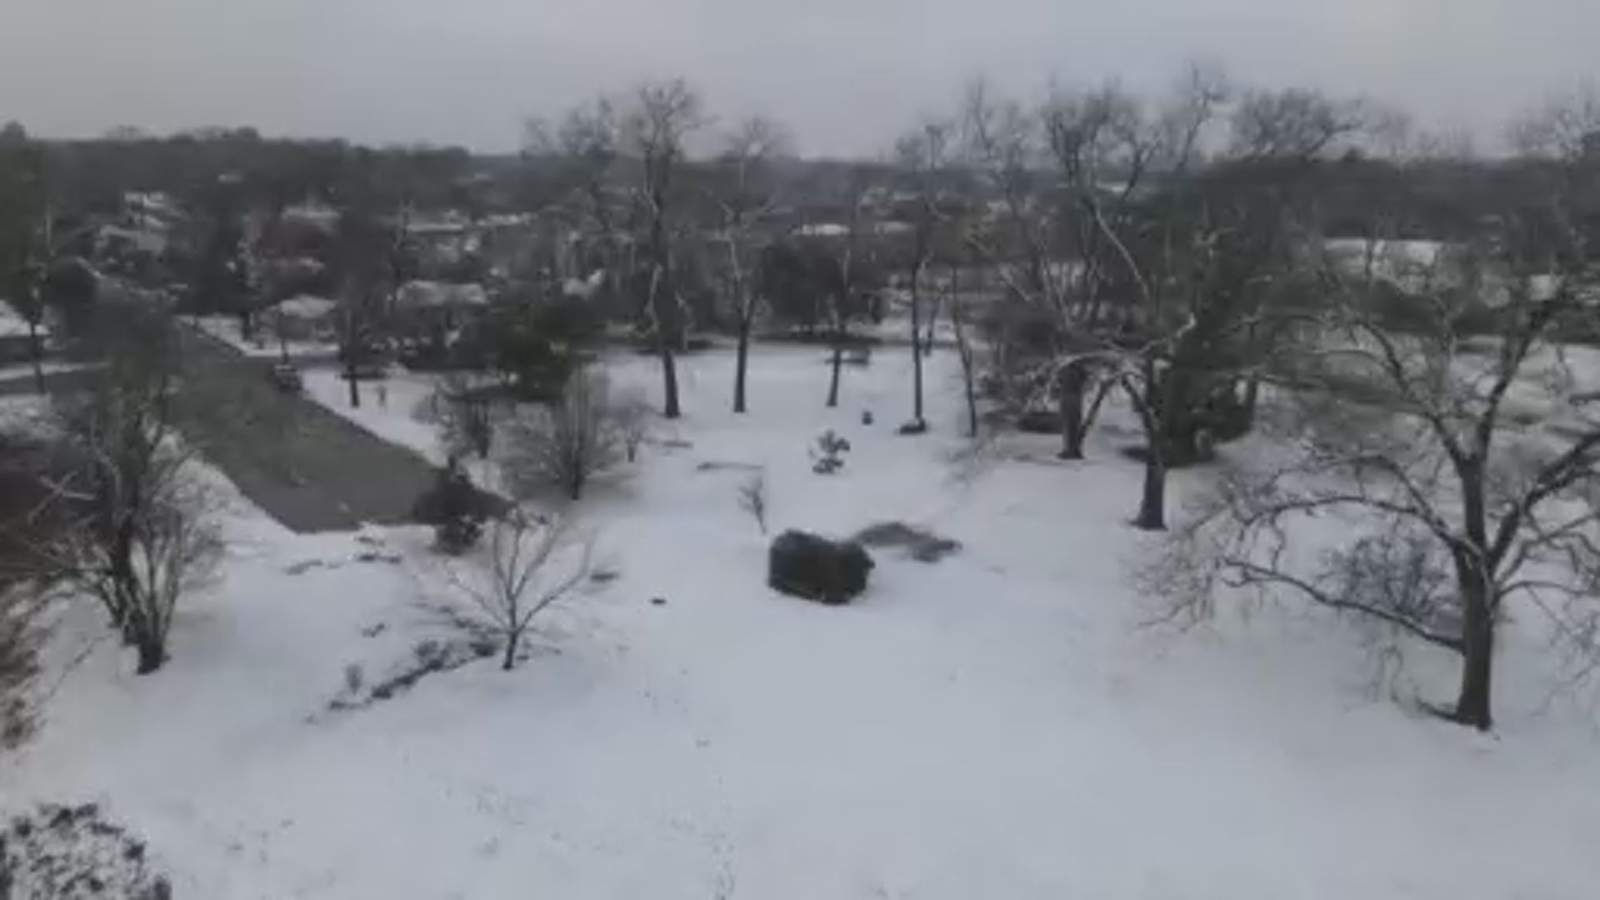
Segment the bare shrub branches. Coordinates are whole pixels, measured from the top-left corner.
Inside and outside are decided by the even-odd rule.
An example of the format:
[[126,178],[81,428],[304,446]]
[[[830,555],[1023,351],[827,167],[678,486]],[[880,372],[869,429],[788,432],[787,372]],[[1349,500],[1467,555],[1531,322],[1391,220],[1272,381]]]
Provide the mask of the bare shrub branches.
[[543,488],[554,486],[564,491],[571,500],[579,500],[589,477],[619,462],[625,441],[608,404],[609,383],[603,374],[584,371],[572,375],[557,402],[548,408],[522,412],[508,424],[510,443],[504,464],[509,487],[519,497],[531,496]]
[[738,488],[738,500],[740,508],[752,516],[762,535],[768,534],[767,517],[767,500],[766,481],[764,473],[756,473]]
[[[451,582],[472,605],[484,624],[504,641],[502,668],[508,671],[514,667],[520,643],[537,615],[569,594],[590,574],[593,540],[583,541],[577,561],[557,560],[573,547],[565,519],[535,517],[519,509],[514,509],[492,522],[481,568],[468,572],[454,567],[446,568]],[[558,561],[564,563],[557,572]]]
[[171,323],[163,319],[141,316],[137,324],[150,327],[146,339],[114,347],[107,365],[83,397],[57,399],[56,410],[65,473],[52,484],[59,513],[67,516],[68,526],[38,549],[46,568],[46,581],[72,594],[92,597],[104,607],[113,626],[138,653],[138,673],[152,672],[165,661],[167,638],[180,595],[206,579],[223,549],[209,517],[213,504],[208,491],[193,475],[190,450],[179,439],[174,422],[176,395]]
[[487,459],[493,447],[497,421],[492,394],[494,386],[488,379],[463,373],[452,373],[439,380],[428,402],[427,414],[437,424],[441,442],[451,456],[475,455],[480,459]]

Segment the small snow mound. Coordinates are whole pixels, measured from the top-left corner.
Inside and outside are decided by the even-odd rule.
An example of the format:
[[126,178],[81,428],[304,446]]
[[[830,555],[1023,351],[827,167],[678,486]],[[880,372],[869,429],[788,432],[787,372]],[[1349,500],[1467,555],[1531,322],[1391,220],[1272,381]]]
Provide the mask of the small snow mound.
[[933,563],[959,550],[962,546],[959,542],[898,521],[876,523],[858,532],[854,537],[854,541],[869,547],[898,547],[907,550],[912,559],[923,562]]

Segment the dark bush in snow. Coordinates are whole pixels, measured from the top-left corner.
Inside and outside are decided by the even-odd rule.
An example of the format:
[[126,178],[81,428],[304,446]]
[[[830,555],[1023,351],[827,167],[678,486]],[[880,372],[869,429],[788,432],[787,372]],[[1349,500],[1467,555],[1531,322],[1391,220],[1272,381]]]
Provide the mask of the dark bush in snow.
[[870,556],[860,544],[853,541],[837,542],[809,533],[790,529],[775,539],[769,551],[768,585],[781,592],[834,605],[845,603],[865,590],[869,572],[875,566]]
[[34,898],[57,900],[171,900],[172,890],[166,878],[151,870],[144,843],[118,825],[105,819],[96,805],[66,806],[47,804],[12,819],[0,838],[0,897],[4,900],[30,900]]
[[490,511],[484,497],[473,485],[469,476],[452,458],[449,464],[438,472],[434,484],[418,498],[413,507],[413,518],[422,524],[434,525],[436,545],[442,552],[458,556],[476,544],[481,534],[483,521]]

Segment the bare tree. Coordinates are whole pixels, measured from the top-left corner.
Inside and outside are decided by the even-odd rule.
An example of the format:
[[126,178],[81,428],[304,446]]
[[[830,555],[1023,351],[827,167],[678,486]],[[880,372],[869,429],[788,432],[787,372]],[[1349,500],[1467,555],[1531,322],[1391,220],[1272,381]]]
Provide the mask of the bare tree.
[[866,167],[856,166],[847,174],[842,199],[844,223],[821,223],[842,228],[842,234],[829,227],[813,229],[814,243],[829,263],[824,282],[828,300],[827,309],[831,327],[832,349],[826,407],[838,406],[844,352],[850,340],[850,321],[862,313],[865,271],[870,263],[871,247],[869,243],[877,232],[866,205],[874,176]]
[[614,465],[619,460],[621,440],[608,400],[608,382],[603,374],[580,371],[569,379],[558,402],[548,409],[540,409],[520,414],[508,424],[508,445],[504,466],[513,492],[520,497],[531,496],[543,487],[554,486],[564,491],[573,500],[578,500],[591,476]]
[[787,151],[789,140],[783,129],[770,120],[757,116],[742,121],[727,139],[727,145],[718,162],[727,178],[713,196],[721,213],[716,237],[726,250],[726,276],[735,307],[737,341],[733,412],[744,413],[747,407],[747,367],[751,334],[760,306],[760,295],[756,289],[753,266],[768,241],[762,231],[764,223],[776,203],[777,191],[772,165],[773,158]]
[[[1145,432],[1145,476],[1135,526],[1146,529],[1164,529],[1167,470],[1175,463],[1205,457],[1220,411],[1233,415],[1235,382],[1245,376],[1251,354],[1262,353],[1277,330],[1262,323],[1280,267],[1290,263],[1296,230],[1294,187],[1312,159],[1360,123],[1344,107],[1313,93],[1245,94],[1230,124],[1218,120],[1228,89],[1218,76],[1195,67],[1171,102],[1151,112],[1135,99],[1109,90],[1059,97],[1046,112],[1050,145],[1083,227],[1085,290],[1078,299],[1094,353],[1129,400]],[[1214,125],[1232,124],[1232,156],[1205,160],[1201,150]],[[1064,390],[1081,406],[1083,379],[1070,366],[1060,369]],[[1116,172],[1127,180],[1109,186],[1104,182]],[[1064,426],[1076,425],[1076,416],[1064,416]]]
[[430,401],[429,413],[438,426],[441,442],[449,454],[456,456],[474,454],[481,460],[487,460],[493,448],[496,425],[495,406],[491,395],[494,385],[489,379],[465,373],[452,373],[439,380]]
[[[970,85],[961,109],[960,128],[965,161],[982,179],[990,196],[998,196],[991,212],[963,226],[964,241],[975,257],[996,273],[1006,290],[991,343],[991,374],[1008,399],[1026,409],[1055,392],[1062,436],[1061,458],[1079,459],[1091,419],[1083,410],[1091,386],[1109,383],[1095,330],[1100,324],[1110,280],[1099,231],[1076,198],[1076,186],[1086,182],[1115,218],[1141,187],[1149,165],[1136,129],[1127,126],[1131,100],[1111,87],[1070,99],[1059,91],[1039,111],[1029,111],[1016,102],[996,98],[982,81]],[[1052,166],[1059,172],[1052,183],[1048,175]],[[1122,177],[1120,186],[1108,179]]]
[[899,139],[896,145],[897,163],[910,191],[917,198],[912,216],[910,246],[905,260],[911,316],[910,326],[913,361],[913,416],[910,426],[913,430],[925,430],[924,409],[924,349],[922,329],[924,284],[939,238],[937,231],[944,223],[940,207],[953,127],[950,123],[929,119]]
[[553,570],[562,554],[571,544],[565,521],[559,518],[539,518],[515,507],[491,523],[482,569],[468,573],[452,567],[447,569],[451,583],[472,603],[487,626],[504,641],[502,670],[513,670],[521,642],[536,617],[548,607],[570,595],[588,575],[591,569],[592,541],[583,542],[580,558],[559,575]]
[[622,122],[627,148],[640,159],[641,180],[635,195],[645,217],[645,240],[650,268],[643,310],[653,326],[663,371],[664,397],[663,413],[669,420],[680,416],[679,392],[673,346],[683,338],[683,312],[675,286],[671,235],[675,176],[686,154],[685,139],[706,123],[699,95],[681,78],[641,86]]
[[[1564,213],[1522,211],[1495,238],[1413,265],[1426,271],[1406,273],[1373,262],[1375,251],[1326,263],[1327,310],[1305,327],[1293,374],[1306,427],[1298,436],[1299,453],[1265,471],[1235,474],[1178,538],[1179,558],[1193,564],[1178,595],[1203,606],[1223,586],[1292,592],[1323,606],[1374,618],[1414,638],[1461,654],[1461,681],[1455,704],[1440,713],[1478,729],[1490,728],[1492,673],[1497,628],[1514,596],[1551,615],[1557,635],[1585,666],[1594,666],[1599,613],[1591,601],[1600,585],[1600,424],[1562,346],[1568,334],[1592,332],[1600,320],[1592,258]],[[1320,515],[1339,515],[1340,534],[1318,555],[1306,522]],[[1404,321],[1393,316],[1397,303],[1411,311]]]
[[336,237],[336,264],[340,280],[340,305],[338,313],[339,353],[347,386],[350,407],[360,407],[359,382],[366,368],[374,363],[381,335],[386,299],[393,287],[388,280],[392,234],[378,219],[370,206],[359,203],[341,214]]
[[623,284],[633,269],[634,242],[624,239],[625,222],[620,220],[613,182],[624,143],[621,117],[614,99],[603,96],[569,109],[556,127],[537,119],[528,121],[524,154],[535,159],[541,169],[552,169],[557,189],[576,195],[553,208],[557,218],[573,237],[583,238],[583,260],[570,259],[565,235],[557,235],[552,271],[558,274],[588,276],[589,272],[563,271],[567,263],[598,263],[606,274],[608,284]]
[[67,442],[64,452],[73,463],[55,485],[57,500],[70,506],[75,522],[41,550],[50,582],[99,601],[126,643],[138,649],[138,674],[153,672],[165,662],[167,638],[179,598],[210,575],[222,547],[210,519],[209,493],[192,473],[191,452],[179,441],[174,422],[174,338],[170,321],[146,314],[133,317],[124,326],[140,323],[149,326],[137,334],[122,333],[123,348],[113,353],[85,397],[57,400],[57,419]]
[[967,319],[967,310],[959,286],[959,268],[952,264],[949,277],[949,316],[954,334],[962,372],[963,390],[967,412],[969,436],[975,439],[979,436],[979,423],[977,389],[977,363],[976,352]]

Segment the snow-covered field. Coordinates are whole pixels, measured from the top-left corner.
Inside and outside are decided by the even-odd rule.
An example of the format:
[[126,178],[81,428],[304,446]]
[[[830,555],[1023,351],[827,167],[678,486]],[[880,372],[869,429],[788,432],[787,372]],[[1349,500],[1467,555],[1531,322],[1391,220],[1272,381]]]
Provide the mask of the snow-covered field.
[[[1347,625],[1291,606],[1186,632],[1142,626],[1160,607],[1130,586],[1129,573],[1152,547],[1124,523],[1137,499],[1139,468],[1114,452],[1131,425],[1113,414],[1082,464],[1057,464],[1049,437],[1008,436],[974,462],[964,454],[952,352],[932,357],[931,435],[895,436],[910,407],[907,353],[880,349],[869,368],[847,370],[840,409],[822,408],[827,376],[820,349],[757,350],[748,417],[728,413],[732,360],[721,352],[682,360],[686,418],[658,426],[639,463],[597,483],[580,510],[604,566],[620,574],[547,615],[530,659],[510,674],[486,660],[428,678],[394,698],[359,710],[329,711],[355,665],[373,682],[408,664],[418,643],[451,634],[422,604],[443,602],[421,529],[307,537],[287,533],[236,498],[229,523],[233,545],[223,578],[180,614],[170,664],[154,676],[134,678],[88,607],[73,611],[49,650],[56,667],[101,641],[55,690],[40,737],[0,769],[0,806],[94,800],[149,841],[182,898],[1271,898],[1587,898],[1600,894],[1600,743],[1589,711],[1551,696],[1536,659],[1541,647],[1513,623],[1504,641],[1496,734],[1487,737],[1424,717],[1369,689],[1373,665]],[[964,542],[962,551],[931,566],[880,552],[869,592],[854,605],[832,609],[781,596],[763,586],[766,542],[735,498],[748,471],[728,464],[765,467],[773,525],[843,534],[888,518],[920,524]],[[432,434],[410,423],[411,403],[394,381],[386,408],[366,393],[358,422],[432,453]],[[813,475],[806,446],[823,427],[837,428],[854,446],[840,475]],[[1453,667],[1417,652],[1401,684],[1449,697]],[[618,387],[657,388],[653,360],[628,356],[612,362]],[[1206,476],[1184,472],[1177,494]]]

